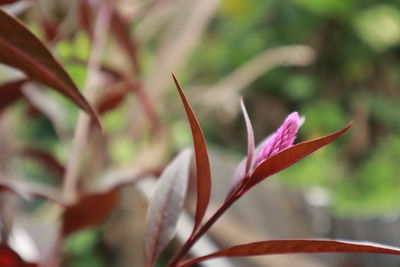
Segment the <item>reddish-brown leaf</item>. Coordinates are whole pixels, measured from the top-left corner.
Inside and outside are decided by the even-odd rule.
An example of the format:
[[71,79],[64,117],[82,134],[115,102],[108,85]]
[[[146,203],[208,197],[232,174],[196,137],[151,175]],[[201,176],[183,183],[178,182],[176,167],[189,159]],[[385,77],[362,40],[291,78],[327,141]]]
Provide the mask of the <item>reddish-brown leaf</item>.
[[16,3],[14,2],[22,1],[20,0],[0,0],[0,5],[7,4]]
[[23,85],[29,80],[26,79],[19,79],[17,80],[1,84],[0,87],[0,112],[2,111],[8,106],[23,97],[22,90],[21,90]]
[[204,256],[187,261],[178,266],[181,267],[185,267],[199,262],[218,257],[241,257],[254,256],[278,254],[305,253],[362,253],[383,254],[400,255],[400,248],[390,247],[380,244],[364,242],[340,241],[336,240],[272,240],[268,241],[263,241],[240,245],[229,248]]
[[199,226],[204,216],[209,203],[211,188],[211,176],[210,167],[207,149],[203,133],[195,115],[188,102],[174,74],[172,74],[174,81],[180,95],[191,128],[195,151],[196,164],[197,196],[196,210],[195,219],[195,223],[194,227],[193,232],[195,232]]
[[144,247],[146,266],[151,267],[157,259],[160,254],[172,239],[175,233],[177,220],[183,207],[183,202],[185,198],[188,184],[190,163],[191,161],[191,150],[184,150],[165,168],[158,181],[149,206],[145,230]]
[[62,22],[58,19],[54,18],[43,18],[40,20],[40,24],[44,32],[46,41],[51,43],[52,42],[56,41],[59,36],[58,36],[61,23]]
[[286,149],[266,160],[257,167],[252,175],[248,181],[246,185],[246,191],[256,184],[260,182],[266,178],[282,170],[287,168],[311,153],[320,148],[330,143],[339,137],[351,127],[352,123],[350,123],[340,130],[329,135],[320,138],[305,142],[300,143]]
[[[117,10],[113,10],[112,14],[110,28],[111,26],[111,34],[113,34],[121,47],[126,53],[131,63],[133,68],[137,71],[139,70],[139,64],[137,56],[137,45],[132,36],[130,32],[129,26],[126,20],[119,14]],[[92,7],[88,0],[79,0],[79,19],[81,27],[86,31],[89,36],[93,36],[92,13]]]
[[116,204],[118,199],[118,189],[114,189],[107,192],[97,193],[86,195],[80,198],[77,203],[67,206],[63,214],[62,221],[62,233],[64,237],[79,230],[101,224],[107,217],[113,208]]
[[100,128],[100,123],[95,113],[80,92],[72,80],[67,73],[55,59],[43,44],[22,24],[17,20],[0,9],[0,62],[21,70],[25,72],[27,76],[40,82],[56,90],[61,93],[87,112]]
[[29,266],[29,265],[25,263],[19,255],[5,244],[1,243],[3,244],[0,244],[0,266],[3,267],[25,267]]
[[112,32],[122,48],[124,49],[131,63],[133,68],[137,71],[139,70],[139,64],[137,56],[137,45],[134,40],[130,32],[129,26],[127,22],[115,9],[111,19],[111,24]]
[[123,101],[128,92],[127,87],[129,86],[125,85],[122,85],[118,87],[114,87],[112,91],[108,91],[103,94],[96,102],[96,108],[99,114],[103,115],[109,111],[111,111],[119,106]]
[[92,36],[92,16],[91,7],[87,0],[79,0],[79,7],[78,11],[79,15],[79,22],[82,29],[90,36]]

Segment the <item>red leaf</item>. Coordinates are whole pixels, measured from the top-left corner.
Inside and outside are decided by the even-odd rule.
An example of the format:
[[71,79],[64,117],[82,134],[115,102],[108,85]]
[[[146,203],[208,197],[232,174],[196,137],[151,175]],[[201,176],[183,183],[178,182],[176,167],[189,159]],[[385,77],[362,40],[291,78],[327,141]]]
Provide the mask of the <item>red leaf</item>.
[[5,244],[0,244],[0,266],[3,267],[21,267],[25,266],[25,264],[21,257],[15,252]]
[[0,0],[0,5],[7,4],[9,4],[14,3],[19,1],[21,0]]
[[[110,27],[112,28],[111,32],[115,37],[122,49],[124,49],[132,65],[135,70],[139,70],[139,64],[137,56],[137,45],[131,35],[128,23],[123,17],[121,17],[117,10],[113,10],[112,14]],[[93,36],[92,15],[92,7],[88,0],[79,0],[79,18],[81,27],[84,29],[89,36]]]
[[124,20],[116,10],[114,10],[111,20],[111,24],[112,32],[117,40],[121,46],[125,51],[132,65],[135,70],[139,70],[139,65],[137,55],[137,45],[131,35],[128,23]]
[[96,102],[96,107],[98,111],[98,113],[102,115],[118,107],[123,101],[128,92],[127,87],[130,85],[121,85],[123,86],[119,86],[119,88],[115,87],[110,91],[105,92]]
[[64,237],[70,234],[79,230],[97,225],[102,223],[107,217],[117,202],[118,198],[118,189],[114,189],[104,193],[96,193],[84,196],[80,198],[78,202],[74,204],[67,207],[63,214],[63,218],[62,233]]
[[80,92],[74,83],[66,72],[41,42],[22,24],[17,20],[0,9],[0,62],[23,71],[31,78],[36,80],[58,91],[71,100],[80,107],[87,112],[96,123],[99,128],[101,126],[95,113]]
[[80,25],[85,32],[90,36],[92,36],[92,20],[91,7],[87,0],[79,0],[79,11],[78,9],[79,15],[79,21]]
[[22,86],[29,80],[25,79],[19,79],[17,80],[1,84],[0,87],[0,112],[6,108],[8,106],[16,101],[20,98],[23,97],[22,90],[21,92]]
[[61,21],[59,19],[51,18],[43,18],[40,20],[40,24],[44,32],[45,36],[47,42],[54,42],[61,36],[57,36],[59,35],[59,30],[61,25]]
[[390,247],[380,244],[365,242],[337,241],[335,240],[272,240],[268,241],[263,241],[240,245],[229,248],[204,256],[187,261],[178,266],[181,267],[189,266],[196,263],[218,257],[241,257],[267,255],[280,254],[303,253],[360,253],[383,254],[400,255],[400,248]]
[[3,267],[35,267],[39,265],[32,263],[26,263],[18,254],[5,244],[1,242],[0,247],[0,266]]
[[352,123],[350,123],[340,130],[329,135],[320,138],[305,142],[300,143],[286,149],[273,156],[266,160],[257,167],[254,172],[249,179],[246,185],[245,189],[246,191],[256,184],[260,182],[266,178],[282,170],[287,168],[311,153],[320,148],[330,143],[339,137],[351,127]]
[[146,223],[144,245],[146,266],[152,266],[160,254],[172,239],[175,233],[176,224],[181,211],[183,207],[183,203],[187,190],[189,175],[189,170],[191,159],[191,150],[184,150],[165,168],[158,181],[152,198],[149,205],[148,213]]
[[197,181],[197,198],[195,219],[195,223],[193,233],[197,230],[204,216],[209,203],[211,187],[211,178],[210,167],[207,149],[203,133],[194,113],[191,108],[174,74],[172,74],[174,81],[180,95],[182,102],[184,106],[187,117],[189,121],[192,133],[194,143],[196,163]]

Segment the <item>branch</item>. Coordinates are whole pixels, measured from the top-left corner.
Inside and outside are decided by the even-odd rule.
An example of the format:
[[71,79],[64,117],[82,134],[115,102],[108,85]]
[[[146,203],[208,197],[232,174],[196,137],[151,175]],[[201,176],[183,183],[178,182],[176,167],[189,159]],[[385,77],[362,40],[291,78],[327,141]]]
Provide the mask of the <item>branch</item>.
[[[103,0],[100,5],[95,23],[94,34],[90,57],[88,63],[88,71],[83,92],[90,104],[94,101],[97,85],[98,78],[97,77],[101,67],[100,65],[107,36],[108,35],[111,15],[111,9],[110,7],[111,1],[107,0]],[[66,202],[72,201],[76,198],[79,173],[79,164],[87,141],[90,125],[90,120],[88,116],[82,112],[79,112],[77,125],[74,136],[71,150],[66,168],[63,187],[63,196]]]
[[287,45],[268,49],[258,54],[211,87],[207,90],[195,90],[202,94],[197,97],[193,97],[193,99],[199,99],[199,102],[212,108],[220,107],[223,106],[224,111],[232,118],[239,110],[239,106],[230,104],[240,98],[239,93],[241,90],[248,86],[259,77],[274,68],[284,66],[305,66],[311,64],[315,57],[315,52],[311,47],[304,45]]

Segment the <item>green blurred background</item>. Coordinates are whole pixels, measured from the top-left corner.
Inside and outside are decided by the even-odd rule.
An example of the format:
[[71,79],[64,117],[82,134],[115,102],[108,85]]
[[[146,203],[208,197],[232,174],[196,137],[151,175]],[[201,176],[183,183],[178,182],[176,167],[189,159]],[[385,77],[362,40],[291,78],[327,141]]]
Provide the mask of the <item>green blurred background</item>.
[[[225,0],[222,4],[205,37],[194,53],[189,64],[193,80],[215,81],[266,48],[290,44],[308,44],[316,50],[316,61],[307,67],[279,67],[262,75],[242,92],[254,124],[258,140],[275,129],[289,112],[296,110],[307,119],[300,131],[300,141],[323,135],[340,128],[351,120],[355,123],[349,134],[284,172],[282,179],[289,187],[304,188],[318,185],[329,190],[335,199],[332,203],[334,212],[341,215],[357,214],[372,215],[398,212],[400,201],[400,167],[398,163],[400,147],[399,63],[400,49],[400,3],[392,1],[280,0],[274,1],[240,0]],[[212,123],[205,118],[204,125],[207,139],[218,145],[232,147],[243,154],[245,138],[241,133],[241,118],[227,125],[220,120]]]

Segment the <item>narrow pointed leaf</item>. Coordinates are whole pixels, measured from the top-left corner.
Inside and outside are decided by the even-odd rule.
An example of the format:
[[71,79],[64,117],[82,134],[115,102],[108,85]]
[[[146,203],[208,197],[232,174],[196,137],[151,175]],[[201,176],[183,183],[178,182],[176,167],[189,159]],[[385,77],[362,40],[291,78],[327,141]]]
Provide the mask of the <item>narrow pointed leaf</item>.
[[78,0],[78,16],[80,25],[83,30],[90,36],[92,36],[93,27],[92,22],[92,12],[90,4],[86,1],[88,0]]
[[57,18],[42,18],[39,22],[42,29],[44,33],[45,39],[47,43],[54,43],[61,37],[60,30],[61,22],[62,21]]
[[195,151],[196,164],[197,196],[196,210],[195,219],[195,223],[194,227],[193,232],[195,232],[199,226],[204,216],[209,203],[211,188],[211,174],[209,161],[207,149],[203,133],[194,113],[189,104],[175,76],[172,74],[176,86],[180,95],[191,128]]
[[95,226],[103,222],[107,217],[116,204],[118,199],[118,189],[114,189],[107,192],[96,193],[84,196],[79,199],[77,203],[67,206],[63,214],[62,222],[63,222],[62,228],[62,232],[63,236],[66,236],[77,231],[81,230],[86,228]]
[[245,106],[242,97],[240,102],[243,115],[246,124],[247,138],[247,155],[245,160],[241,161],[235,170],[230,184],[230,190],[228,193],[227,198],[229,198],[235,191],[239,185],[246,177],[248,178],[253,170],[255,161],[254,162],[255,147],[254,134],[252,126]]
[[247,136],[247,158],[245,172],[245,176],[249,175],[253,168],[255,146],[254,135],[253,129],[245,106],[242,97],[241,102],[241,106],[243,114],[244,119],[246,124]]
[[400,248],[386,246],[381,244],[365,242],[341,241],[337,240],[271,240],[267,241],[263,241],[240,245],[229,248],[204,256],[190,260],[178,266],[180,267],[184,267],[213,258],[222,257],[242,257],[268,255],[281,254],[304,253],[360,253],[383,254],[400,255]]
[[119,43],[122,49],[124,49],[133,67],[136,71],[139,70],[139,64],[137,56],[137,45],[131,35],[128,23],[124,19],[115,9],[111,19],[111,24],[112,32]]
[[80,92],[72,80],[67,73],[55,59],[48,50],[41,42],[38,38],[33,35],[26,27],[17,20],[0,9],[0,62],[21,70],[25,72],[27,76],[40,82],[56,90],[61,93],[87,112],[100,128],[100,123],[95,113]]
[[282,151],[266,160],[257,167],[246,185],[246,190],[250,189],[251,187],[260,182],[266,178],[282,170],[287,168],[311,153],[320,148],[330,143],[335,140],[345,132],[351,127],[352,123],[350,123],[340,130],[329,135],[320,138],[305,142],[300,143],[290,147]]
[[177,220],[183,207],[183,202],[187,191],[189,171],[191,156],[191,150],[183,150],[165,169],[158,180],[153,197],[150,202],[149,206],[145,231],[144,246],[146,266],[152,266],[160,254],[172,239],[175,233]]
[[[125,19],[121,16],[117,10],[113,10],[111,20],[110,26],[112,30],[111,32],[115,37],[116,40],[121,47],[125,52],[134,69],[137,70],[139,69],[139,64],[137,56],[137,45],[135,41],[132,37],[130,33],[129,25]],[[91,21],[93,20],[92,7],[88,0],[79,0],[79,19],[82,29],[86,31],[89,36],[93,36],[93,26]]]

